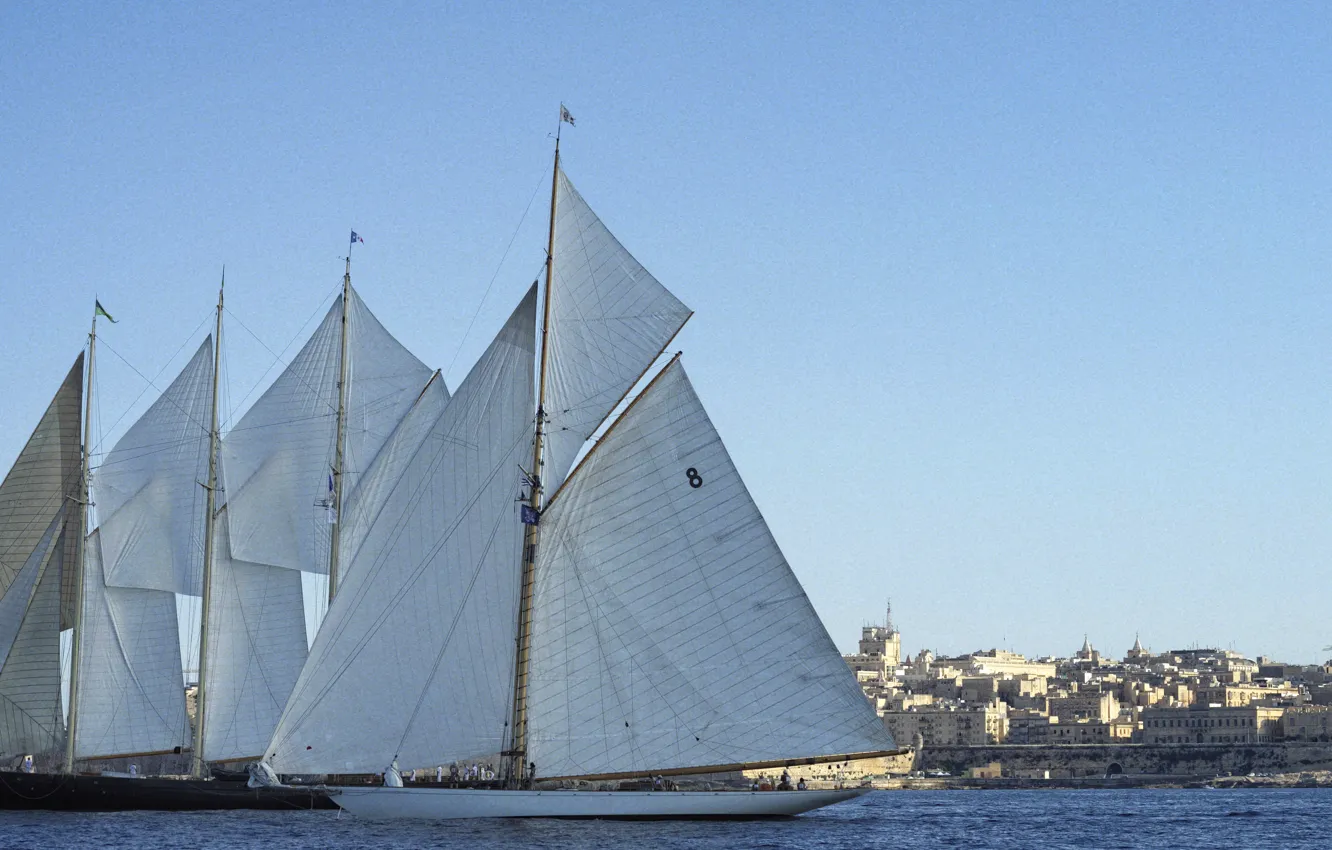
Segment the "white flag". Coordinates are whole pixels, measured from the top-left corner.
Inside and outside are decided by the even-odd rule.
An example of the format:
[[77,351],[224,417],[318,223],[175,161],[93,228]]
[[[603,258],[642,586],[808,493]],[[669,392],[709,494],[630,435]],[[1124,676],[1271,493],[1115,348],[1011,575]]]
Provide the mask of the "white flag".
[[560,109],[561,110],[560,121],[569,123],[571,126],[575,126],[575,119],[562,103]]

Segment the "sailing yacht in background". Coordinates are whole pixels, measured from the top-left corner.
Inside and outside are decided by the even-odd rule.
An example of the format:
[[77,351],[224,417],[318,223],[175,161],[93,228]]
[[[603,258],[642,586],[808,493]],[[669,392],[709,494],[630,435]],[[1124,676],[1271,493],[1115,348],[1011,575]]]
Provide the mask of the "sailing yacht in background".
[[649,371],[691,315],[607,230],[560,169],[557,135],[539,345],[536,283],[415,446],[384,448],[412,459],[384,481],[386,493],[324,621],[266,750],[266,765],[277,774],[386,772],[503,755],[507,788],[489,789],[386,787],[340,789],[335,802],[354,813],[374,817],[733,817],[794,814],[862,794],[860,789],[785,793],[538,790],[533,779],[603,781],[842,761],[896,752],[787,564],[676,358],[658,372],[570,471],[577,454]]
[[[209,764],[257,760],[308,650],[301,572],[337,575],[341,543],[353,550],[376,501],[358,487],[388,436],[414,411],[448,403],[444,382],[402,347],[376,320],[351,287],[349,259],[342,291],[316,332],[268,390],[222,440],[218,417],[217,376],[223,305],[219,294],[216,328],[169,387],[129,429],[90,476],[86,447],[90,421],[78,428],[84,360],[81,355],[0,491],[0,696],[0,745],[0,758],[37,753],[43,773],[0,775],[0,807],[123,808],[285,808],[329,805],[324,793],[308,789],[246,789],[242,783],[211,783]],[[187,719],[177,600],[202,597],[196,723]],[[196,780],[120,778],[107,773],[79,774],[79,767],[142,760],[174,773],[184,764]],[[73,631],[68,730],[61,713],[59,638],[61,621]],[[96,341],[96,316],[88,350],[88,396]],[[49,773],[61,748],[62,770]],[[15,557],[26,563],[9,577]],[[327,479],[330,497],[319,501]]]
[[60,631],[74,625],[76,604],[75,581],[81,540],[82,463],[80,419],[82,408],[85,356],[80,352],[0,487],[0,755],[37,754],[39,768],[52,769],[58,764],[65,737],[61,700]]

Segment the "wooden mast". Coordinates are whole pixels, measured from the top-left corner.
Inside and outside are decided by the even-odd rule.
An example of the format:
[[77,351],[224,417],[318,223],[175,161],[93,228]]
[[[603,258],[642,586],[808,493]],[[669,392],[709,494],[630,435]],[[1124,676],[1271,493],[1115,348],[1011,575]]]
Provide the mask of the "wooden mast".
[[202,591],[202,609],[200,625],[200,642],[196,699],[196,717],[192,764],[192,773],[197,779],[207,776],[204,746],[207,702],[206,695],[209,623],[210,615],[212,569],[214,556],[214,534],[217,482],[217,463],[219,447],[219,416],[218,405],[222,320],[224,305],[225,271],[224,267],[216,311],[216,323],[213,341],[213,375],[209,440],[209,460],[207,481],[204,485],[206,496]]
[[342,496],[342,476],[344,463],[345,413],[347,400],[348,344],[348,316],[350,291],[350,244],[343,282],[340,357],[338,384],[338,403],[336,424],[335,453],[332,471],[331,519],[332,523],[328,575],[328,601],[331,606],[337,590],[340,550],[340,539]]
[[521,592],[516,641],[516,660],[510,735],[508,778],[511,784],[521,785],[528,773],[526,757],[527,733],[527,689],[529,673],[531,645],[532,603],[535,580],[535,560],[539,534],[539,519],[542,506],[543,470],[544,409],[548,355],[548,343],[558,188],[560,170],[559,140],[566,110],[561,106],[560,126],[557,130],[553,168],[543,313],[541,332],[541,352],[529,501],[529,505],[537,521],[526,525],[522,553]]
[[90,468],[89,445],[91,429],[92,401],[97,318],[100,305],[96,303],[89,337],[81,453],[82,457],[80,515],[77,531],[76,552],[73,566],[76,586],[71,661],[71,670],[67,725],[67,735],[64,772],[73,774],[78,714],[77,710],[81,659],[85,586],[84,577],[84,565],[90,491]]

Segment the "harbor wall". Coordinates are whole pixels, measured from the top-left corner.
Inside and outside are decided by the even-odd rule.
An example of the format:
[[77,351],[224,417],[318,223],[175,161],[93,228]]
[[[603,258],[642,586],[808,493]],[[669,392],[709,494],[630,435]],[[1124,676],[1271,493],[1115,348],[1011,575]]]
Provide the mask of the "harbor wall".
[[1228,744],[1177,744],[1061,745],[929,746],[920,751],[912,769],[928,771],[942,770],[957,776],[972,768],[999,761],[1008,776],[1034,776],[1049,771],[1050,778],[1104,777],[1107,773],[1173,775],[1214,775],[1260,773],[1287,773],[1332,769],[1332,743],[1292,742],[1288,743]]

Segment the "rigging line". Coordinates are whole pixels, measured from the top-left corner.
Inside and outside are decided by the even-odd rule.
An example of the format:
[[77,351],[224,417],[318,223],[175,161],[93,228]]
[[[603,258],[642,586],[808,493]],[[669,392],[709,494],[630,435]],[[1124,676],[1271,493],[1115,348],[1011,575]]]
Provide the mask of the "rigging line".
[[[90,467],[90,471],[107,468],[134,461],[174,449],[178,449],[201,441],[194,437],[184,437],[167,441],[137,445],[120,450],[121,457],[114,461],[108,460],[94,466]],[[116,452],[107,452],[108,457]]]
[[[103,346],[129,367],[152,387],[160,393],[159,400],[167,399],[172,406],[182,413],[199,428],[205,431],[209,430],[208,426],[195,419],[191,412],[174,399],[166,395],[165,391],[160,389],[128,360],[103,340]],[[104,434],[110,428],[100,428]]]
[[[335,301],[341,289],[340,284],[321,300],[313,311],[302,324],[283,348],[281,354],[275,352],[230,309],[224,307],[224,311],[230,316],[266,350],[274,357],[274,361],[260,376],[239,402],[233,406],[233,410],[241,408],[249,398],[259,387],[274,367],[282,363],[282,358],[296,341],[304,336],[304,332],[314,318],[323,310],[331,295]],[[309,387],[317,392],[317,388]]]
[[171,354],[148,383],[110,426],[107,430],[114,430],[129,413],[149,389],[156,389],[155,382],[189,343],[208,320],[206,316],[190,333],[181,344],[176,351]]
[[545,182],[544,165],[542,174],[505,249],[497,266],[468,325],[448,366],[444,371],[446,382],[462,351],[463,347],[479,316],[482,308],[498,277],[536,197]]

